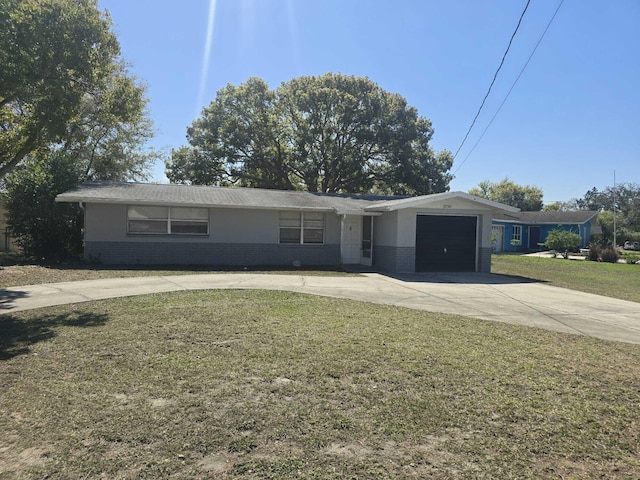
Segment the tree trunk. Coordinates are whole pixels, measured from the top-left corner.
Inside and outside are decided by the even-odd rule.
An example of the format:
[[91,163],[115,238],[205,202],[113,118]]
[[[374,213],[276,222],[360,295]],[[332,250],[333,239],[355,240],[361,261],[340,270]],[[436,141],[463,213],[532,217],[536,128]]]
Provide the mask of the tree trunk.
[[6,163],[0,167],[0,179],[4,178],[7,174],[11,172],[23,158],[33,150],[28,141],[28,143],[19,150],[10,161]]

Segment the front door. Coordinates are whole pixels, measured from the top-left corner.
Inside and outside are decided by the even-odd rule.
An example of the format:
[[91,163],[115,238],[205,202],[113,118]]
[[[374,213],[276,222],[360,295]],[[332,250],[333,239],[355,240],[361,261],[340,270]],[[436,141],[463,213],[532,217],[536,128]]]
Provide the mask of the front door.
[[529,227],[529,241],[528,248],[531,250],[540,250],[540,227]]
[[347,215],[343,217],[342,224],[341,252],[342,264],[356,264],[360,263],[361,255],[361,247],[362,217],[357,215]]
[[493,225],[492,228],[492,240],[491,238],[493,253],[499,253],[503,251],[504,239],[504,226],[500,225]]
[[373,216],[363,216],[362,219],[362,235],[361,254],[361,258],[360,263],[364,265],[372,266],[373,235]]

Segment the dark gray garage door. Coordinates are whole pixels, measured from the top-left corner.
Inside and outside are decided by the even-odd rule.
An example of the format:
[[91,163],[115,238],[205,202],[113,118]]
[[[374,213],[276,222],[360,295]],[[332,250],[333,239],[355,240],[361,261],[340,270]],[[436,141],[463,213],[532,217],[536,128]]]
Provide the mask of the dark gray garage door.
[[456,216],[418,215],[416,227],[416,257],[415,268],[416,272],[432,272],[475,271],[476,267],[476,241],[477,217]]

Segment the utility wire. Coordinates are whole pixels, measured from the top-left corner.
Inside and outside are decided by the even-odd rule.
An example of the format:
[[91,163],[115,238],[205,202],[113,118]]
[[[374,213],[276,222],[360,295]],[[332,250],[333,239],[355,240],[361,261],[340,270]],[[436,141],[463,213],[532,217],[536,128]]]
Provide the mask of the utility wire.
[[560,1],[555,11],[526,62],[505,96],[500,105],[478,139],[470,151],[453,173],[455,174],[464,164],[473,152],[482,139],[489,128],[506,102],[512,91],[524,72],[540,44],[550,27],[564,1],[565,0],[560,0]]
[[499,73],[503,65],[510,48],[513,40],[521,24],[523,18],[529,6],[531,0],[527,0],[527,2],[516,27],[511,37],[506,50],[503,56],[499,66],[494,75],[493,79],[483,100],[465,136],[457,150],[454,156],[454,161],[457,156],[460,150],[466,141],[489,95]]

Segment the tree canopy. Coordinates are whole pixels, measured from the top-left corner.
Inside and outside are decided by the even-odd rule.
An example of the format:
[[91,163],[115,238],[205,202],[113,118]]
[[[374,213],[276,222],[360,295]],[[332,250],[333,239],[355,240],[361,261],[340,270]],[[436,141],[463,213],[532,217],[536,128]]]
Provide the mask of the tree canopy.
[[29,154],[44,146],[61,141],[68,133],[68,126],[79,116],[84,98],[106,88],[105,82],[113,76],[113,71],[118,69],[119,44],[111,29],[109,14],[99,11],[96,0],[3,0],[0,4],[0,64],[2,68],[0,75],[0,178],[4,177]]
[[586,192],[583,197],[575,200],[577,208],[581,210],[614,211],[614,207],[622,226],[633,231],[640,231],[640,185],[633,183],[619,183],[614,187],[610,186],[600,191],[595,187]]
[[160,155],[145,145],[154,134],[146,107],[145,86],[129,73],[120,57],[117,40],[110,31],[111,24],[107,15],[100,13],[94,0],[11,0],[0,4],[0,20],[7,29],[0,29],[2,65],[9,64],[13,69],[0,72],[0,178],[4,179],[8,226],[26,254],[49,258],[72,256],[81,252],[83,215],[78,205],[55,204],[55,196],[86,180],[141,180],[147,177],[151,165]]
[[555,201],[555,202],[543,205],[542,211],[551,212],[560,212],[573,211],[577,210],[575,205],[575,201]]
[[637,238],[637,233],[633,232],[640,232],[640,185],[633,183],[620,183],[613,186],[609,186],[600,191],[594,187],[586,192],[583,197],[571,200],[577,210],[592,210],[599,211],[598,222],[602,229],[604,241],[612,241],[614,236],[614,209],[616,222],[617,241]]
[[537,187],[528,185],[523,186],[516,183],[505,177],[501,182],[493,183],[488,180],[480,182],[478,186],[469,190],[469,194],[484,198],[518,208],[524,211],[540,211],[543,206],[543,193],[541,189]]
[[433,132],[431,122],[422,116],[399,95],[387,92],[368,79],[336,74],[328,74],[318,77],[311,76],[292,79],[273,90],[260,78],[252,78],[239,86],[228,85],[217,93],[216,97],[187,131],[188,145],[172,151],[172,159],[166,162],[166,173],[171,182],[218,185],[236,185],[265,188],[327,192],[374,192],[400,194],[426,194],[447,191],[452,177],[449,173],[453,159],[449,151],[435,152],[429,145]]
[[[147,110],[146,87],[129,74],[125,66],[120,62],[105,79],[103,86],[90,94],[85,94],[82,99],[78,114],[68,124],[60,143],[48,146],[50,151],[59,150],[66,153],[80,165],[82,174],[79,181],[96,180],[112,180],[117,181],[146,179],[151,165],[160,157],[159,153],[147,146],[148,141],[153,137],[154,131]],[[40,157],[46,154],[41,152]]]

